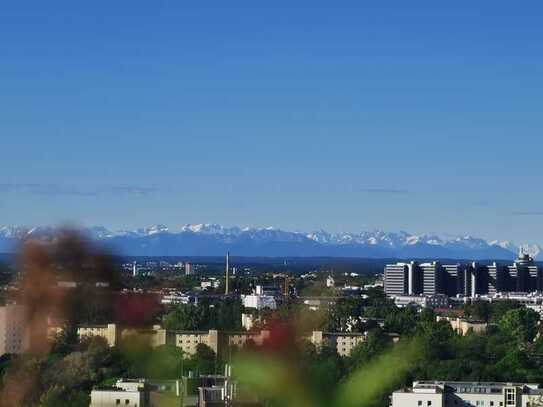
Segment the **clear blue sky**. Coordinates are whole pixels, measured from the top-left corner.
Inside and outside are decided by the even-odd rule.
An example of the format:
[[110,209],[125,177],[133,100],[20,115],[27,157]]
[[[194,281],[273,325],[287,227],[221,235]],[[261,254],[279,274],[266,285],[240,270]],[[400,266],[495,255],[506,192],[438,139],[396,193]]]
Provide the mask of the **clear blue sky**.
[[543,243],[542,137],[543,53],[543,2],[467,1],[324,2],[310,1],[243,2],[77,1],[14,1],[0,6],[0,224],[51,224],[68,221],[123,229],[161,223],[174,227],[187,223],[214,222],[230,225],[276,226],[296,230],[358,231],[374,228],[480,236]]

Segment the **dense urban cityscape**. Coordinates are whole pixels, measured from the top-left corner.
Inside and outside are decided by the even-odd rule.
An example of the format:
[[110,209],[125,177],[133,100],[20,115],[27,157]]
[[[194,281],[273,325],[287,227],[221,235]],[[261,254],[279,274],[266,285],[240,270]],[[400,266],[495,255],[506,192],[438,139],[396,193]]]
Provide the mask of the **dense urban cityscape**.
[[[0,313],[0,371],[2,375],[4,405],[77,406],[102,407],[120,405],[143,406],[271,405],[276,396],[264,390],[266,382],[285,379],[268,372],[271,363],[294,363],[301,370],[291,378],[302,393],[310,385],[309,401],[314,397],[327,405],[358,405],[357,392],[371,405],[399,407],[420,406],[538,406],[543,397],[539,384],[543,378],[543,339],[539,320],[543,312],[543,294],[540,289],[543,268],[522,250],[513,265],[489,261],[442,264],[438,261],[389,262],[376,274],[374,266],[344,259],[333,266],[310,262],[264,261],[260,264],[225,253],[224,260],[129,259],[109,258],[76,234],[67,234],[52,242],[26,242],[18,260],[6,259],[2,271],[3,286]],[[348,382],[358,375],[378,369],[385,383],[382,388],[364,387],[364,377],[353,394]],[[336,394],[325,391],[332,386],[346,392]],[[396,359],[393,372],[387,364]],[[33,386],[23,387],[28,379]]]
[[306,0],[265,2],[234,0],[225,2],[28,0],[0,2],[0,396],[0,407],[543,407],[543,201],[542,176],[543,2],[462,1],[324,2]]

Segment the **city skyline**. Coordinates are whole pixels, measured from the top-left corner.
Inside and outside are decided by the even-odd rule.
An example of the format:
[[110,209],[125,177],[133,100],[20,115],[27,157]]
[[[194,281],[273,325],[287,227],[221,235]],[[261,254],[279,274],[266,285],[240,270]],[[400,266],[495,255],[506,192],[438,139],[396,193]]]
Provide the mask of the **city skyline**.
[[66,222],[126,229],[161,223],[174,227],[189,223],[270,226],[288,230],[346,232],[374,229],[445,235],[471,235],[483,238],[542,244],[543,215],[540,162],[542,124],[537,107],[541,85],[543,29],[539,20],[542,5],[532,4],[521,8],[487,1],[474,4],[432,4],[362,5],[351,1],[333,9],[302,1],[285,13],[284,6],[231,3],[227,6],[134,3],[126,4],[74,4],[64,1],[54,7],[36,2],[31,11],[18,4],[2,5],[0,33],[4,38],[0,102],[5,116],[0,123],[3,151],[0,179],[0,225],[53,225]]

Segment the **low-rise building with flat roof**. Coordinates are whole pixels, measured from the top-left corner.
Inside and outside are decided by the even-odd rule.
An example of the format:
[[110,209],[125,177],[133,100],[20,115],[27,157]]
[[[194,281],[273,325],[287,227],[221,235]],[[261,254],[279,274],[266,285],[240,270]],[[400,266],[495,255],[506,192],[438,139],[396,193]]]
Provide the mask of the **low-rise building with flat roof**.
[[182,406],[185,390],[181,380],[152,381],[144,379],[123,379],[118,379],[114,386],[101,387],[99,386],[93,389],[91,393],[91,402],[90,407],[115,407],[119,406],[132,407],[158,407],[166,405],[171,406]]
[[449,303],[449,297],[443,294],[435,294],[433,295],[396,295],[392,297],[396,306],[399,307],[413,306],[417,306],[425,308],[439,308],[448,307]]
[[406,388],[393,392],[391,399],[391,407],[447,407],[451,406],[512,407],[527,407],[532,402],[539,399],[543,395],[543,391],[538,384],[526,383],[482,382],[460,382],[438,381],[415,381],[411,388]]

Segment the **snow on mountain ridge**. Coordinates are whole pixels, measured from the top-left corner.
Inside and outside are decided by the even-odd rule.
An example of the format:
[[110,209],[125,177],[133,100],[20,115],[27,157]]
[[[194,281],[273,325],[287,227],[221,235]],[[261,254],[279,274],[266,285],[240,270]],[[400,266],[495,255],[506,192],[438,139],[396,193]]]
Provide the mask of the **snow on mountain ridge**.
[[[468,235],[452,237],[443,237],[432,234],[417,235],[402,231],[398,232],[387,232],[379,230],[350,233],[333,233],[323,230],[319,230],[307,233],[288,231],[272,227],[225,227],[219,224],[207,223],[199,224],[187,224],[175,229],[159,224],[133,230],[112,231],[102,226],[96,226],[82,229],[83,233],[94,239],[105,241],[124,238],[143,239],[150,237],[171,236],[202,235],[209,236],[212,240],[226,244],[234,242],[251,242],[258,245],[274,243],[316,244],[322,246],[325,251],[335,247],[343,247],[346,253],[350,250],[379,250],[383,253],[410,252],[430,253],[441,248],[452,253],[465,253],[503,250],[515,255],[520,247],[509,241],[500,241],[496,240],[488,241]],[[46,239],[52,237],[60,228],[50,227],[0,226],[0,239],[7,241],[15,241],[27,238],[40,239]],[[538,256],[542,250],[537,244],[524,244],[520,246],[533,257]]]

